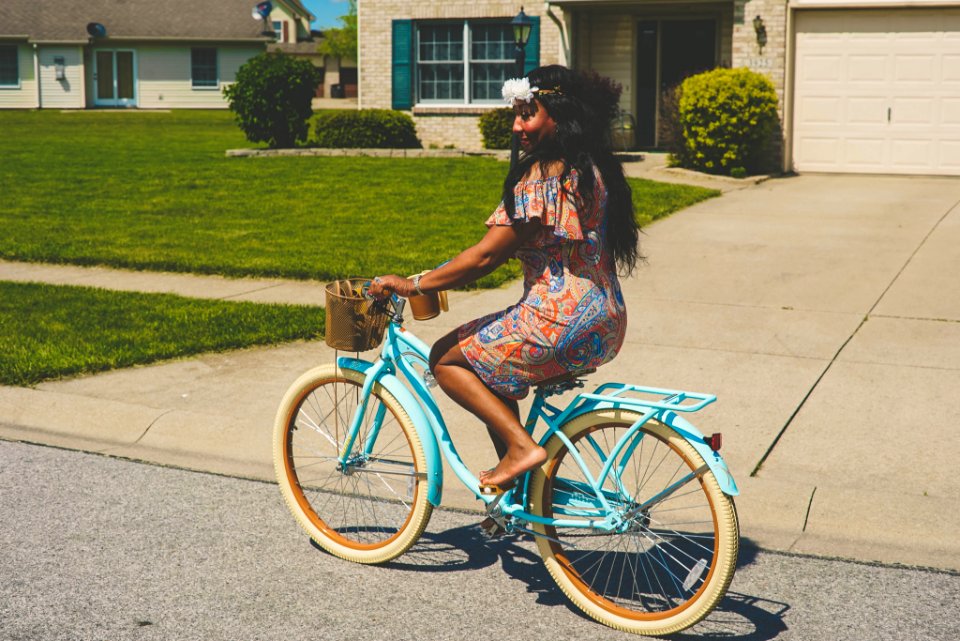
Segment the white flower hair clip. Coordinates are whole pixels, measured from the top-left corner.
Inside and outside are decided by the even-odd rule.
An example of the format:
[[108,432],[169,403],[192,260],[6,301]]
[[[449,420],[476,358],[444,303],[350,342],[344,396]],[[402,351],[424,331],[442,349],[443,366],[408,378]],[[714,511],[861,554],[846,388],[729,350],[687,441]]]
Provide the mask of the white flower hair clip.
[[511,105],[516,101],[520,101],[529,103],[534,97],[534,92],[538,91],[539,87],[531,87],[528,78],[519,78],[509,79],[505,81],[502,89],[502,95],[504,100]]

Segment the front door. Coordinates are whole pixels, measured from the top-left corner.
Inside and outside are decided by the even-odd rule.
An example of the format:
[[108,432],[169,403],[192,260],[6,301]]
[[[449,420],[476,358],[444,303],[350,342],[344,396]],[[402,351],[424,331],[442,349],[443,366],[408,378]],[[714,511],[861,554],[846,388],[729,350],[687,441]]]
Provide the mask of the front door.
[[134,51],[112,50],[96,50],[94,57],[95,105],[100,106],[136,107],[136,63]]
[[638,42],[637,115],[637,144],[641,147],[654,147],[660,144],[657,128],[662,95],[689,76],[715,67],[717,60],[717,25],[714,19],[676,19],[672,20],[644,20],[638,24]]

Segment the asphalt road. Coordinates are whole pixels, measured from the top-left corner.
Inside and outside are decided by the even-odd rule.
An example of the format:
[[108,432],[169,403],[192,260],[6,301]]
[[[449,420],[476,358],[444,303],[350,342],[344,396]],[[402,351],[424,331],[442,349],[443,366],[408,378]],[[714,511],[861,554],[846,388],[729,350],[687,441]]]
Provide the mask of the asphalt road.
[[[477,515],[437,510],[422,541],[407,554],[387,566],[367,567],[340,561],[315,548],[298,529],[273,485],[18,443],[0,443],[0,640],[142,640],[394,639],[595,640],[634,638],[592,622],[571,607],[546,573],[530,540],[485,543],[475,529]],[[756,550],[746,538],[737,574],[723,605],[704,622],[674,638],[762,640],[960,640],[960,574],[777,554]]]

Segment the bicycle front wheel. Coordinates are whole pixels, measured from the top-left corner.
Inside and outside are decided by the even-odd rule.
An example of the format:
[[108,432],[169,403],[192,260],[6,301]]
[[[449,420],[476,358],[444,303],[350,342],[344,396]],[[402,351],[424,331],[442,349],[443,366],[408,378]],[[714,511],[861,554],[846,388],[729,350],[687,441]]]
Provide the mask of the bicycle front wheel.
[[[734,501],[722,492],[714,476],[695,449],[671,429],[650,420],[615,453],[616,447],[640,415],[619,409],[591,412],[568,423],[561,430],[570,442],[569,447],[558,435],[549,440],[547,463],[534,474],[531,487],[531,513],[566,521],[574,527],[536,526],[538,546],[547,568],[566,595],[589,616],[608,626],[638,634],[663,636],[689,627],[706,617],[723,597],[735,571],[739,542],[739,531]],[[613,514],[618,524],[611,532],[593,526]],[[611,472],[600,482],[601,472],[608,465]],[[597,498],[596,485],[604,499]]]
[[409,549],[422,533],[433,512],[427,497],[426,461],[420,439],[412,422],[398,401],[378,384],[373,386],[359,431],[347,456],[343,457],[351,424],[362,401],[363,374],[324,365],[301,376],[288,391],[279,409],[274,428],[274,460],[277,479],[286,502],[297,520],[317,544],[338,557],[361,563],[381,563],[397,557]]

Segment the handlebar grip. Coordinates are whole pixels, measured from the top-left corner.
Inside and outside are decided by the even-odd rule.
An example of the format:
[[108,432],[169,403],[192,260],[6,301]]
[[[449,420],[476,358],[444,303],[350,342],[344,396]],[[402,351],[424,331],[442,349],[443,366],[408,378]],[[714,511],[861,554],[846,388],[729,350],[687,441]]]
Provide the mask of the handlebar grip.
[[371,281],[366,281],[361,285],[360,292],[361,296],[368,301],[375,301],[376,299],[373,295],[369,294],[369,288],[371,284]]

